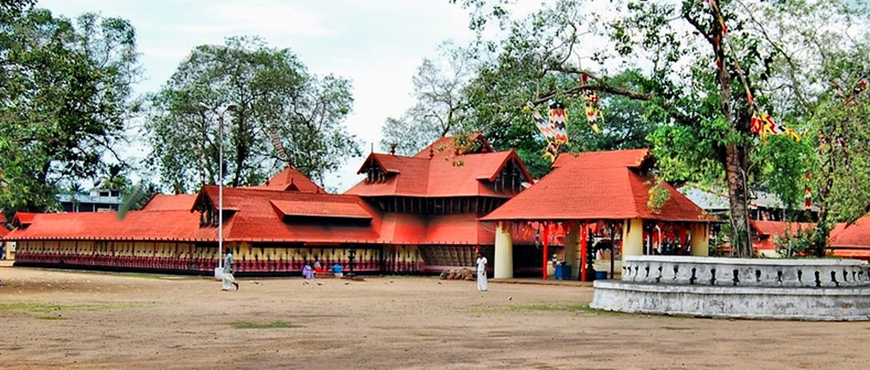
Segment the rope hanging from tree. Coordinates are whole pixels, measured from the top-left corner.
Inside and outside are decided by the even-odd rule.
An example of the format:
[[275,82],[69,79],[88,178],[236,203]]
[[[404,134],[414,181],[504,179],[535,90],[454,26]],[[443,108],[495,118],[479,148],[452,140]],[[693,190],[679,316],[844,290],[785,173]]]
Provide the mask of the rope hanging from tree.
[[[740,64],[737,52],[730,38],[730,35],[722,13],[716,1],[704,0],[705,4],[712,10],[721,28],[723,37],[734,57],[735,69],[742,84],[747,97],[747,101],[752,111],[752,117],[750,123],[750,131],[760,136],[762,141],[766,141],[767,135],[787,135],[797,142],[801,140],[800,135],[794,130],[774,121],[773,117],[767,113],[759,112],[756,105],[744,72]],[[720,72],[724,67],[724,61],[717,56],[716,64]],[[717,37],[714,41],[717,47],[721,47],[720,41]]]

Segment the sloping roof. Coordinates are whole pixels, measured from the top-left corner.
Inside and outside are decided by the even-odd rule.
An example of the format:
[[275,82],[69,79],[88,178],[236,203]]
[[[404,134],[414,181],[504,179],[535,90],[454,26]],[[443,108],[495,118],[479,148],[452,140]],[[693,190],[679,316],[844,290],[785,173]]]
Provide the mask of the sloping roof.
[[284,191],[296,191],[310,193],[326,193],[323,189],[308,178],[308,177],[292,167],[289,166],[265,182],[263,185],[249,187],[251,188]]
[[271,204],[279,211],[282,216],[322,217],[344,218],[355,219],[373,219],[372,215],[356,203],[324,203],[301,201],[288,201],[270,200]]
[[[709,187],[705,187],[697,184],[686,184],[678,188],[679,191],[701,207],[706,210],[728,210],[730,206],[727,190],[713,186]],[[753,209],[762,208],[767,208],[780,209],[784,208],[782,201],[774,194],[759,190],[752,190],[750,193],[749,207]],[[814,205],[811,210],[816,212],[820,209]]]
[[17,226],[30,224],[34,218],[36,214],[37,213],[27,213],[20,212],[16,213],[13,219],[13,225]]
[[801,230],[814,229],[817,225],[813,223],[785,222],[781,221],[762,221],[754,220],[750,223],[759,236],[770,236],[772,237],[784,235],[786,230],[789,230],[789,233],[794,234]]
[[634,172],[631,167],[640,166],[647,155],[645,150],[629,150],[585,153],[559,161],[554,170],[530,188],[522,192],[491,213],[480,219],[486,221],[509,220],[579,220],[602,219],[630,219],[637,218],[670,221],[709,221],[705,212],[668,184],[663,185],[671,196],[656,213],[648,208],[650,181]]
[[54,213],[34,214],[29,227],[14,229],[6,239],[21,240],[32,239],[87,240],[155,240],[178,241],[217,241],[217,228],[199,228],[199,214],[183,211],[129,211],[123,220],[119,220],[116,212],[80,213]]
[[[450,136],[440,138],[431,144],[419,151],[414,157],[427,159],[431,156],[439,157],[450,156],[457,154],[456,141],[454,137]],[[476,146],[472,148],[460,148],[461,154],[470,154],[471,150],[474,153],[482,153],[493,152],[492,148],[484,136],[479,133],[475,133],[468,136],[468,143]]]
[[5,215],[1,212],[0,213],[0,224],[4,224],[8,222],[8,220]]
[[[225,226],[225,236],[227,241],[255,241],[333,243],[353,242],[372,243],[378,241],[378,231],[380,224],[380,214],[358,196],[321,193],[287,192],[278,192],[270,190],[246,188],[224,188],[223,201],[225,209],[233,210],[232,215]],[[334,221],[302,222],[284,221],[282,215],[314,214],[320,217],[339,219],[343,218],[370,219],[367,223],[349,223]],[[210,205],[217,204],[218,190],[217,186],[205,186],[200,193],[196,207],[201,207],[206,197]]]
[[345,193],[363,196],[401,196],[434,197],[475,196],[509,197],[510,195],[493,191],[483,181],[494,181],[505,165],[512,161],[519,167],[527,182],[532,182],[531,177],[516,152],[512,150],[503,152],[468,154],[448,157],[438,156],[432,158],[408,157],[373,153],[365,161],[359,172],[363,172],[367,166],[375,164],[381,167],[388,175],[386,181],[369,183],[363,180]]
[[6,237],[10,232],[11,231],[4,226],[0,225],[0,239],[2,239]]
[[188,211],[192,208],[197,196],[196,194],[182,194],[178,195],[156,194],[143,206],[141,210],[146,211],[166,211],[170,210],[179,211]]
[[636,168],[641,166],[645,160],[651,158],[651,153],[649,149],[629,149],[627,150],[599,151],[576,153],[563,153],[557,158],[552,167],[556,168],[568,165],[578,168],[598,168],[617,167]]
[[850,225],[845,225],[835,228],[832,232],[832,236],[829,245],[836,248],[854,248],[870,250],[870,215],[869,213]]

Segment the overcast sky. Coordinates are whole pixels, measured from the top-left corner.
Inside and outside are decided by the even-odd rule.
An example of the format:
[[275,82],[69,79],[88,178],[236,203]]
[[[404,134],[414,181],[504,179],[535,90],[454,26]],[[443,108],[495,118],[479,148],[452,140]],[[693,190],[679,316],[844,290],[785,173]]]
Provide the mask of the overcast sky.
[[[467,11],[447,0],[249,0],[245,1],[209,0],[39,0],[38,6],[69,17],[90,11],[101,13],[105,17],[121,17],[129,20],[137,30],[137,40],[145,79],[137,88],[138,93],[156,91],[171,75],[182,60],[195,46],[203,44],[222,44],[226,36],[257,35],[263,37],[272,47],[293,49],[311,72],[319,74],[333,73],[353,80],[355,101],[354,111],[345,124],[362,141],[367,155],[373,142],[376,150],[381,134],[381,126],[387,117],[398,116],[413,103],[411,78],[424,57],[435,55],[437,46],[445,40],[467,41],[474,36],[468,27]],[[362,159],[349,159],[347,165],[330,179],[327,185],[343,191],[360,179],[355,173]]]

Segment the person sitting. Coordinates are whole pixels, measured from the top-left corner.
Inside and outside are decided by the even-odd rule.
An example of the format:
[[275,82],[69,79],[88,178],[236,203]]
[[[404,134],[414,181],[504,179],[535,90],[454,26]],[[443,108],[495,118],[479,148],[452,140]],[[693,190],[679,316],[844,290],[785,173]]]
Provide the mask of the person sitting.
[[342,266],[338,263],[336,263],[332,268],[334,275],[338,278],[342,278],[343,276],[342,270]]
[[315,276],[313,271],[310,265],[306,263],[303,268],[302,271],[302,275],[307,279],[314,279]]
[[321,274],[323,273],[322,266],[319,260],[315,260],[313,267],[315,275],[317,274]]

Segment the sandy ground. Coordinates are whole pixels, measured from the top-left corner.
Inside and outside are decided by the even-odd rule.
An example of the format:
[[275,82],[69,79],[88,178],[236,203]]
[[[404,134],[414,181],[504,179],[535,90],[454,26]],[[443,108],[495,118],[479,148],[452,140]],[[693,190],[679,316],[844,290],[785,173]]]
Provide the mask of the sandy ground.
[[[870,323],[830,323],[721,320],[629,315],[588,311],[584,306],[592,299],[592,288],[530,285],[490,284],[490,293],[477,293],[473,282],[438,281],[434,278],[383,277],[359,282],[325,279],[305,285],[301,279],[241,280],[240,292],[221,292],[219,283],[207,279],[134,275],[116,275],[0,267],[0,321],[3,329],[0,344],[0,368],[9,369],[190,369],[480,369],[847,369],[865,367],[870,360],[866,342],[870,339]],[[296,326],[287,328],[235,328],[245,322]]]

